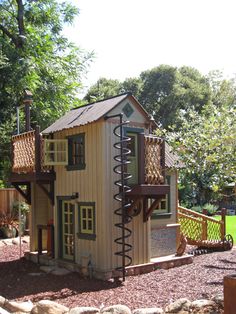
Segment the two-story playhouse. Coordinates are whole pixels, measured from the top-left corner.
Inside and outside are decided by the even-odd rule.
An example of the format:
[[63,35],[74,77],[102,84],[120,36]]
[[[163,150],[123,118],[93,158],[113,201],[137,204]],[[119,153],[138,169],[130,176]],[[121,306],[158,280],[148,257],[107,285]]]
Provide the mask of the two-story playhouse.
[[[126,265],[133,269],[142,263],[151,269],[153,258],[175,253],[178,244],[179,226],[177,222],[177,171],[173,168],[176,160],[163,140],[151,134],[156,124],[144,109],[131,94],[124,94],[74,109],[40,133],[39,128],[14,136],[12,140],[13,160],[12,172],[10,180],[31,205],[30,226],[30,252],[37,251],[41,245],[41,232],[43,229],[43,249],[47,247],[49,232],[43,228],[50,222],[54,227],[54,232],[50,236],[50,251],[57,262],[83,272],[89,271],[96,277],[106,279],[124,274]],[[127,172],[132,176],[127,180]]]

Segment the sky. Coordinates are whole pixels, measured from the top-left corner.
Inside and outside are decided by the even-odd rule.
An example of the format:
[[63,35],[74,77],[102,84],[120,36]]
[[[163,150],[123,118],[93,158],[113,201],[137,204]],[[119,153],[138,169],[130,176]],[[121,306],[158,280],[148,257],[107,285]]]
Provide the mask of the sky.
[[87,51],[94,51],[95,57],[83,82],[87,88],[93,84],[101,77],[109,79],[117,79],[121,81],[129,77],[138,77],[141,72],[155,67],[161,64],[166,64],[178,67],[185,65],[198,69],[203,75],[212,70],[222,70],[226,76],[231,77],[236,73],[236,0],[230,0],[70,0],[80,9],[80,13],[73,26],[66,29],[66,35],[79,46]]

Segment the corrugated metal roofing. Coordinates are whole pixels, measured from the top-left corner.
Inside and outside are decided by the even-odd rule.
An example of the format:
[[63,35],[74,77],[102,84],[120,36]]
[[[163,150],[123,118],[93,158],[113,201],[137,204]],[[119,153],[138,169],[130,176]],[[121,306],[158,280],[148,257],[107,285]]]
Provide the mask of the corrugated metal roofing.
[[184,166],[184,165],[177,155],[171,151],[171,147],[166,143],[165,144],[165,166],[168,168],[173,168],[171,167],[178,168],[183,168]]
[[66,129],[72,128],[77,126],[84,125],[96,121],[102,117],[119,104],[123,100],[131,94],[125,94],[121,95],[101,101],[77,108],[72,110],[56,121],[42,132],[46,134],[48,133],[52,133]]

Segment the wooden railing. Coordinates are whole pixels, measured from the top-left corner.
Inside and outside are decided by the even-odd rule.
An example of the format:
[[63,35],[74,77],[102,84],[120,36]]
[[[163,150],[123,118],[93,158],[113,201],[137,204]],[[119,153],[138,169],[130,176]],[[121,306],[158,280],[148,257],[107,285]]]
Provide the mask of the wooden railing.
[[12,173],[22,173],[45,172],[49,172],[52,168],[48,166],[44,166],[43,159],[44,159],[43,148],[43,139],[38,126],[36,129],[32,131],[26,132],[12,137]]
[[144,170],[145,184],[150,184],[154,185],[163,184],[164,182],[165,153],[164,146],[164,141],[158,137],[152,136],[148,135],[150,136],[144,136],[144,165],[145,163]]
[[178,206],[178,217],[180,225],[180,229],[183,234],[187,238],[188,244],[199,245],[203,241],[223,241],[225,234],[225,222],[224,215],[222,215],[222,220],[219,221],[215,219],[185,208]]

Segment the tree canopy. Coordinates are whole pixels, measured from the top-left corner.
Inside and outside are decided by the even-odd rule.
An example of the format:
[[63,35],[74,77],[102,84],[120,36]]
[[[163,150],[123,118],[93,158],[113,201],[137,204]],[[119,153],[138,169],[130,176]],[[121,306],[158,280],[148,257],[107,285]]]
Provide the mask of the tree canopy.
[[[1,14],[0,19],[0,122],[1,127],[0,136],[5,138],[8,143],[10,134],[2,131],[12,129],[7,127],[10,123],[13,130],[14,125],[16,106],[20,104],[20,98],[24,89],[30,89],[34,96],[34,104],[32,107],[32,122],[34,126],[37,122],[43,129],[64,113],[70,108],[79,104],[78,92],[81,86],[81,80],[92,55],[83,51],[70,42],[62,33],[64,23],[71,24],[76,16],[79,12],[76,7],[67,2],[62,2],[54,0],[39,0],[35,1],[27,0],[1,0],[0,5]],[[9,159],[9,149],[0,145],[1,155],[0,165],[3,163],[3,159]]]

